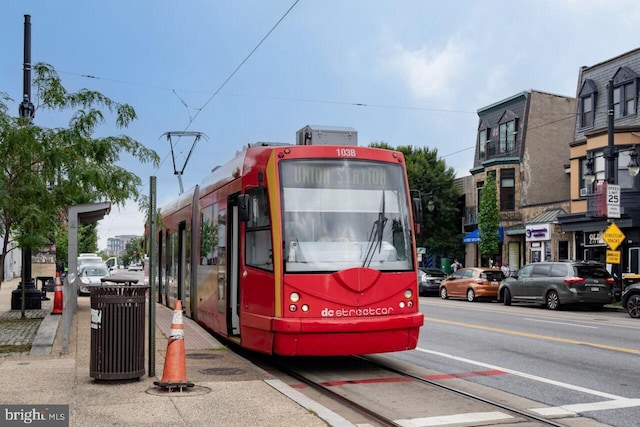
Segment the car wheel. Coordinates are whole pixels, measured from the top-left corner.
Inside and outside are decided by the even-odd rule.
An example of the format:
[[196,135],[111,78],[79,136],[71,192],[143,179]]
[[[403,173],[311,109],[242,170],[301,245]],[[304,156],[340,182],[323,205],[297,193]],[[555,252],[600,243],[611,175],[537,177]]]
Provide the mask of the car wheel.
[[444,286],[440,288],[440,295],[442,299],[448,299],[448,295],[446,287],[445,288]]
[[467,299],[469,302],[473,302],[476,298],[475,297],[475,291],[474,293],[473,289],[468,289],[467,294]]
[[560,304],[559,301],[559,297],[556,291],[552,290],[547,293],[545,300],[546,302],[546,307],[550,310],[556,310],[558,309]]
[[636,294],[630,296],[627,301],[625,307],[630,317],[635,318],[640,318],[640,294]]
[[510,291],[509,289],[505,289],[504,292],[503,301],[504,305],[509,306],[511,305],[511,296]]

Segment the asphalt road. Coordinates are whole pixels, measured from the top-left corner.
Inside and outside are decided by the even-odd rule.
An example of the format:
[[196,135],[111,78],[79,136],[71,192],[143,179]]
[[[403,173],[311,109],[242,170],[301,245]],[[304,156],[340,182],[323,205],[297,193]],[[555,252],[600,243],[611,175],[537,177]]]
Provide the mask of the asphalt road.
[[603,311],[590,311],[578,308],[553,311],[529,305],[515,305],[507,307],[495,302],[472,302],[440,299],[436,297],[422,297],[420,305],[425,318],[417,351],[399,353],[397,357],[428,368],[453,375],[552,406],[555,412],[567,411],[577,413],[614,426],[637,426],[640,418],[640,384],[637,380],[640,354],[640,321],[630,318],[625,312]]

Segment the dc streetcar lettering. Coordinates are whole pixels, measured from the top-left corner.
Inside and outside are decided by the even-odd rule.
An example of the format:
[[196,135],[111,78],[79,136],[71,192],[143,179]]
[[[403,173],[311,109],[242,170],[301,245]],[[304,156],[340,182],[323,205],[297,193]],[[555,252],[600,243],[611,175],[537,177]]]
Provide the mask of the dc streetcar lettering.
[[376,316],[387,315],[393,313],[393,307],[368,307],[370,308],[354,309],[350,309],[340,308],[335,310],[326,308],[321,311],[321,315],[324,317],[345,317],[354,316],[358,317],[365,316]]
[[414,230],[405,166],[400,153],[372,148],[349,148],[326,145],[272,146],[262,144],[247,148],[227,165],[218,168],[190,193],[161,209],[156,252],[159,300],[172,308],[181,299],[186,314],[221,337],[254,351],[291,356],[313,356],[381,353],[415,348],[424,316],[419,312]]

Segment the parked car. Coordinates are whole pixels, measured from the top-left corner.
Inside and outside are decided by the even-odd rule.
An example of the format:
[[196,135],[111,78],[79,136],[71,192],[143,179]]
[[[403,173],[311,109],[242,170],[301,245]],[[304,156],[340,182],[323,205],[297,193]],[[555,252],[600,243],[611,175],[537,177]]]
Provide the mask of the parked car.
[[466,298],[469,302],[474,301],[479,298],[497,298],[499,287],[505,277],[501,270],[496,268],[475,267],[459,268],[440,284],[440,295],[442,299],[453,298]]
[[526,265],[504,281],[499,290],[499,298],[505,305],[509,305],[513,302],[530,302],[544,305],[549,309],[554,310],[565,304],[585,304],[593,308],[600,308],[613,300],[615,280],[606,269],[604,264],[592,261],[565,261],[561,262],[539,262]]
[[420,267],[419,270],[418,277],[419,295],[421,296],[426,295],[430,293],[437,295],[439,291],[440,285],[447,277],[447,274],[441,270],[436,268],[428,268]]
[[85,265],[80,269],[79,274],[80,283],[78,291],[78,295],[90,295],[90,288],[93,286],[97,286],[101,285],[101,278],[110,275],[109,268],[105,265],[98,265],[88,264],[90,265]]
[[626,287],[622,294],[621,300],[621,304],[628,313],[630,317],[635,318],[640,318],[640,283],[636,283]]
[[104,263],[104,260],[99,256],[95,254],[83,253],[78,256],[77,261],[77,268],[79,273],[83,266],[87,265],[100,264]]
[[141,263],[131,263],[128,268],[128,271],[143,271],[143,268]]

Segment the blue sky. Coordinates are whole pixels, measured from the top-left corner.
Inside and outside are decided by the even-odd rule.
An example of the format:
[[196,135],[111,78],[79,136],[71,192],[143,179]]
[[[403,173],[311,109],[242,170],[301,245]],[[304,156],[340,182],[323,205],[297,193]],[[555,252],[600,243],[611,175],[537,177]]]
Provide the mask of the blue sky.
[[[3,2],[0,24],[3,58],[0,70],[0,90],[19,102],[22,94],[23,30],[24,14],[32,15],[32,63],[45,62],[55,66],[67,90],[92,89],[135,108],[139,117],[127,130],[117,130],[110,119],[99,131],[98,136],[125,133],[158,152],[163,161],[159,170],[124,157],[120,164],[142,178],[142,192],[148,194],[149,176],[157,176],[159,206],[178,195],[179,190],[165,131],[202,131],[209,139],[198,142],[182,176],[185,190],[195,185],[215,166],[231,159],[245,144],[261,141],[294,142],[295,132],[308,124],[355,127],[361,146],[374,141],[433,148],[462,177],[472,167],[477,125],[477,110],[527,89],[575,97],[579,69],[637,48],[640,3],[636,0],[437,1],[417,0],[214,0],[186,1],[150,0],[70,1],[30,0]],[[98,226],[101,250],[110,236],[143,233],[143,216],[131,202],[121,209],[116,207]],[[47,127],[67,126],[68,115],[36,112],[35,123]],[[177,166],[181,168],[193,141],[184,137],[175,148]],[[10,112],[19,111],[16,102]],[[274,26],[273,32],[257,47]]]

